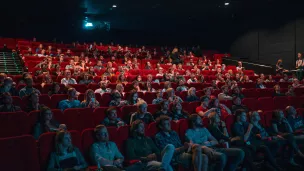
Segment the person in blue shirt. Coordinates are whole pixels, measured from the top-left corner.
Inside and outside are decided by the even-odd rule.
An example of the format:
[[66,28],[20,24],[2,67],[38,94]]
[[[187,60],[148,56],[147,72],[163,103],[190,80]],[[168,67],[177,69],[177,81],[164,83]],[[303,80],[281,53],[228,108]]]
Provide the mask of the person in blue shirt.
[[76,90],[73,88],[69,88],[67,93],[68,95],[68,99],[60,101],[58,107],[60,109],[63,111],[66,109],[71,108],[81,108],[80,102],[77,98],[76,94],[77,94]]
[[304,132],[304,120],[302,116],[297,115],[297,113],[296,109],[292,106],[287,106],[285,110],[286,110],[288,123],[289,123],[293,131],[294,132],[299,131]]

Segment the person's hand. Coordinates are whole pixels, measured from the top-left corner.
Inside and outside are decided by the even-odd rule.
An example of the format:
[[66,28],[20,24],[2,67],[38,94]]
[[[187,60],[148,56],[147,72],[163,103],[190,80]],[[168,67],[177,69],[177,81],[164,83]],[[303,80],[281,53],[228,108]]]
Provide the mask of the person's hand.
[[148,161],[158,160],[157,159],[157,157],[155,153],[151,154],[147,156]]
[[279,139],[283,140],[284,138],[280,135],[275,136]]
[[192,143],[185,142],[184,145],[184,147],[186,150],[189,149],[190,146],[191,148],[192,144]]
[[222,127],[226,127],[226,123],[223,121],[221,121],[221,125]]
[[118,160],[114,160],[113,163],[114,165],[120,167],[122,163],[120,159],[116,159]]
[[80,170],[82,168],[79,166],[74,166],[73,169],[76,170]]
[[220,140],[219,141],[220,144],[224,144],[225,142],[226,141],[222,139]]
[[253,124],[250,123],[248,127],[248,129],[252,129],[254,127]]

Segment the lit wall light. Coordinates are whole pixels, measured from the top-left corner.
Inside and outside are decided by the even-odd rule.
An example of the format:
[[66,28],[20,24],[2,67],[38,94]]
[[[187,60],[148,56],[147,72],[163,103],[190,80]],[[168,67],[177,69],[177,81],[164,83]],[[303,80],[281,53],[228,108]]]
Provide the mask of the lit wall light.
[[230,3],[229,2],[225,2],[225,4],[227,7]]
[[85,27],[93,27],[93,23],[92,23],[89,22],[85,24]]
[[114,4],[112,7],[115,8],[118,6]]

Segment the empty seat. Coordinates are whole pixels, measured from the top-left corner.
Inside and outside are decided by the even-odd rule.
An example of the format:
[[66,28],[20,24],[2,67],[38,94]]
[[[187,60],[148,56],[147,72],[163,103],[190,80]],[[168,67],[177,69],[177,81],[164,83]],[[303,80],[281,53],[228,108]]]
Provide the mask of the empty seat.
[[281,97],[274,97],[273,99],[274,101],[275,109],[279,109],[283,110],[284,109],[291,104],[290,103],[290,102],[287,97],[283,96],[279,96]]
[[274,103],[272,98],[270,97],[261,97],[263,98],[259,98],[258,101],[258,105],[257,105],[259,110],[266,111],[271,111],[275,109]]
[[291,105],[295,107],[296,108],[303,108],[304,106],[304,97],[302,96],[298,97],[288,97],[289,100]]
[[274,93],[274,89],[270,88],[265,88],[267,89],[256,89],[257,93],[258,93],[258,97],[272,97]]
[[196,108],[201,105],[201,102],[190,102],[188,106],[188,112],[191,114],[196,112]]
[[258,94],[255,88],[249,88],[251,89],[246,89],[242,90],[243,95],[247,98],[257,98],[258,96]]
[[72,109],[66,109],[63,113],[64,122],[69,130],[74,130],[81,131],[87,128],[92,128],[94,127],[93,120],[93,109],[89,108],[74,108]]
[[6,171],[40,171],[40,167],[39,162],[35,139],[31,136],[27,135],[23,136],[21,136],[9,138],[0,138],[0,162],[1,170]]
[[229,134],[231,134],[231,129],[235,119],[235,116],[233,115],[227,115],[227,117],[225,119],[226,127]]
[[257,110],[257,99],[253,98],[245,98],[243,99],[242,100],[242,104],[248,107],[249,110],[252,111]]
[[149,112],[153,115],[155,113],[159,110],[160,110],[160,104],[148,104],[147,111]]
[[84,92],[88,89],[86,85],[84,84],[71,84],[68,86],[70,86],[76,89],[76,91],[80,92],[81,93],[86,93]]
[[0,124],[2,129],[0,129],[0,137],[5,137],[20,136],[29,132],[29,126],[27,118],[27,114],[25,112],[19,111],[21,112],[4,112],[0,113]]
[[50,97],[46,94],[41,94],[43,95],[39,95],[39,103],[49,107],[51,107],[51,102]]

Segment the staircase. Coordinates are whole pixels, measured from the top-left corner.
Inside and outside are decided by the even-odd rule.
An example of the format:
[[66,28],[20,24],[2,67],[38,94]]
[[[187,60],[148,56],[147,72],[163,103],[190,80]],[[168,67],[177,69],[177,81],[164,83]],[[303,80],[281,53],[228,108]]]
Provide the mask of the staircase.
[[23,72],[23,67],[21,59],[17,53],[7,52],[0,52],[0,73],[4,73],[12,75],[16,75],[24,73]]

